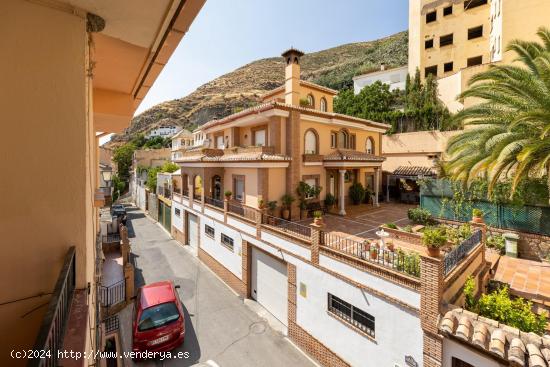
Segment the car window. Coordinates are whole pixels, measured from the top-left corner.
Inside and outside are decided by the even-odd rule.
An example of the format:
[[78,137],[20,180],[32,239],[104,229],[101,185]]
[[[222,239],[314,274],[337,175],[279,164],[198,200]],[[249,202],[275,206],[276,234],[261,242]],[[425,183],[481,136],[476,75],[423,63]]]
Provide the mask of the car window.
[[172,302],[169,302],[150,307],[144,310],[141,315],[140,319],[138,323],[138,331],[144,331],[160,327],[170,323],[179,319],[180,316],[176,304]]

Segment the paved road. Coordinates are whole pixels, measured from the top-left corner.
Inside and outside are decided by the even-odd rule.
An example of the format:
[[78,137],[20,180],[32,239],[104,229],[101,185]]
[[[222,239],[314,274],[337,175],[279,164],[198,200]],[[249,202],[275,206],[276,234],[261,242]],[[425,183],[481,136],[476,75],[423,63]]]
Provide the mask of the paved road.
[[[141,211],[134,208],[128,208],[128,225],[131,244],[136,263],[136,286],[161,280],[170,279],[181,286],[179,293],[185,309],[186,317],[186,338],[183,346],[175,350],[189,352],[190,358],[182,360],[146,361],[138,364],[146,366],[188,366],[197,365],[226,367],[261,366],[313,366],[314,364],[292,345],[284,336],[270,328],[267,323],[253,312],[208,269]],[[121,313],[121,331],[124,349],[129,350],[131,346],[130,325],[131,305]],[[130,360],[126,365],[132,365]]]

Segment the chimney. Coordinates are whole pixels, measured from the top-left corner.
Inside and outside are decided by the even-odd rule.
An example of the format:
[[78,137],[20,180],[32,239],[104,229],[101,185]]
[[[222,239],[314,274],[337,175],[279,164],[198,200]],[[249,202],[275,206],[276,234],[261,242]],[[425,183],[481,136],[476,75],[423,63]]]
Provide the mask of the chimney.
[[299,90],[300,86],[300,57],[304,55],[303,52],[293,48],[291,48],[282,54],[285,62],[285,103],[288,104],[298,106],[300,98]]
[[383,71],[387,70],[386,69],[386,65],[383,61],[380,66],[380,70]]

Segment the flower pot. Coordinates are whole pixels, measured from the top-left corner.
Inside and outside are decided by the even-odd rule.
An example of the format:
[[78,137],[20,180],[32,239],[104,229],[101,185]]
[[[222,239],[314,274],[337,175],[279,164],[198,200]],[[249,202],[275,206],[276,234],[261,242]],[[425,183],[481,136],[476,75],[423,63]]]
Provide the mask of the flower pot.
[[282,215],[283,219],[288,220],[289,220],[290,216],[290,210],[288,209],[283,209],[282,211]]
[[427,247],[428,255],[431,257],[439,257],[440,255],[440,248],[438,247],[433,247],[429,246]]
[[322,225],[323,223],[323,219],[321,218],[314,218],[314,224],[318,226]]
[[374,250],[371,250],[370,253],[370,257],[372,260],[376,260],[378,256],[378,252]]
[[300,218],[302,219],[306,219],[307,217],[307,209],[301,209],[300,212]]
[[480,224],[484,223],[484,221],[483,217],[474,216],[472,219],[472,222]]
[[395,247],[396,246],[392,243],[394,242],[388,242],[386,243],[386,247],[389,251],[393,252]]

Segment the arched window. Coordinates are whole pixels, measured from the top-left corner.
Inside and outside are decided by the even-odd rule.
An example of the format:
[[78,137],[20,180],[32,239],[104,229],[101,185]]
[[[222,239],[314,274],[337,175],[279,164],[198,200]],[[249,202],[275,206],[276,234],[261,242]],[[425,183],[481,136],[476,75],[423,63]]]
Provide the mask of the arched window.
[[375,154],[375,148],[374,141],[370,136],[366,141],[366,153],[371,154]]
[[327,102],[325,98],[323,96],[320,101],[320,110],[324,112],[327,112]]
[[314,130],[310,129],[306,131],[304,139],[305,139],[304,146],[304,153],[307,154],[318,154],[318,139],[317,134]]
[[307,98],[309,106],[309,107],[313,108],[315,107],[315,103],[314,98],[312,94],[308,94]]
[[345,130],[341,130],[338,135],[338,148],[342,148],[346,149],[349,148],[349,133]]

